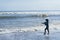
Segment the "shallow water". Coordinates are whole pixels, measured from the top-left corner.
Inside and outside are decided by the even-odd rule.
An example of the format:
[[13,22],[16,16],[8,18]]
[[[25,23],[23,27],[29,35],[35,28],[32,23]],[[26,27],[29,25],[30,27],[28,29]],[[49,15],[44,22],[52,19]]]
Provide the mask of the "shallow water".
[[35,32],[18,32],[14,33],[4,34],[0,35],[0,40],[60,40],[60,36],[59,38],[60,34],[59,36],[60,33],[56,32],[55,33],[53,32],[49,34],[51,35],[43,35],[43,31],[42,33],[37,31]]

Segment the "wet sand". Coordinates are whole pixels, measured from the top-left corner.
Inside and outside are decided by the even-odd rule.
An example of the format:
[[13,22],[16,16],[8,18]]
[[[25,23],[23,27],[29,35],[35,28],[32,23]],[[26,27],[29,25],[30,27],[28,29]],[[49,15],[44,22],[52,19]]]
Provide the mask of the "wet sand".
[[0,34],[0,40],[60,40],[60,32],[52,32],[48,35],[43,35],[43,32],[37,31],[33,31],[35,32],[16,32],[12,33]]

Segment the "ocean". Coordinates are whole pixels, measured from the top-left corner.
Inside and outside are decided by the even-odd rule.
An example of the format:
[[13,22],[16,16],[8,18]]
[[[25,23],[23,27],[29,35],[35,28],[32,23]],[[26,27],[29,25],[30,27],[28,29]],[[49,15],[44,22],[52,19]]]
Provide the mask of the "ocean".
[[[48,13],[46,14],[45,12],[45,14],[42,12],[34,12],[36,13],[32,12],[33,13],[27,12],[1,12],[0,17],[0,28],[7,28],[20,27],[35,27],[41,25],[45,20],[47,17],[49,20],[50,25],[51,23],[60,22],[60,15],[52,15]],[[41,15],[42,15],[42,16],[41,17]],[[45,15],[45,16],[44,17],[44,15]]]
[[[59,15],[60,12],[0,12],[0,40],[60,40],[60,13]],[[45,27],[45,25],[41,23],[45,22],[45,18],[46,20],[48,17],[49,21],[49,28],[50,32],[49,35],[43,35]]]

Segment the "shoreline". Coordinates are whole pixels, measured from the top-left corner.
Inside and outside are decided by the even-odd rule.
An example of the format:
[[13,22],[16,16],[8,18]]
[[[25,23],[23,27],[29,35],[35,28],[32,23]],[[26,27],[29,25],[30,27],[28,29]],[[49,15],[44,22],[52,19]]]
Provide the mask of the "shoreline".
[[5,34],[0,35],[0,40],[3,40],[1,39],[6,40],[59,40],[60,38],[58,37],[60,37],[59,33],[60,34],[60,31],[58,34],[58,32],[51,33],[48,35],[43,35],[43,32],[37,31],[33,32],[17,32]]
[[[45,26],[44,25],[42,26],[30,27],[18,28],[20,27],[12,28],[0,28],[0,34],[10,33],[19,32],[33,32],[37,31],[44,32]],[[58,25],[51,25],[49,28],[50,32],[60,32],[60,28],[59,27],[60,25],[56,26]]]

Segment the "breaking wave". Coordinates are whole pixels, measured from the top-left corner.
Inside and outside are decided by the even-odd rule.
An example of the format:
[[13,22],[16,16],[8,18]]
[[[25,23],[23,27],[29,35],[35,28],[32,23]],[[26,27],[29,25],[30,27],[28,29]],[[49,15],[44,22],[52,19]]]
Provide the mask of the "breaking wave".
[[[21,32],[32,32],[37,31],[44,32],[45,27],[43,26],[45,25],[41,26],[32,27],[28,27],[24,28],[26,27],[22,28],[13,28],[7,29],[9,28],[0,29],[0,34],[10,33]],[[60,25],[56,25],[50,24],[51,26],[49,28],[51,33],[52,32],[60,32],[60,26],[59,28]],[[56,28],[56,26],[57,26],[57,27]]]
[[47,17],[47,15],[43,14],[44,15],[38,14],[40,15],[36,14],[3,14],[5,15],[0,15],[0,18],[24,18],[35,17]]

